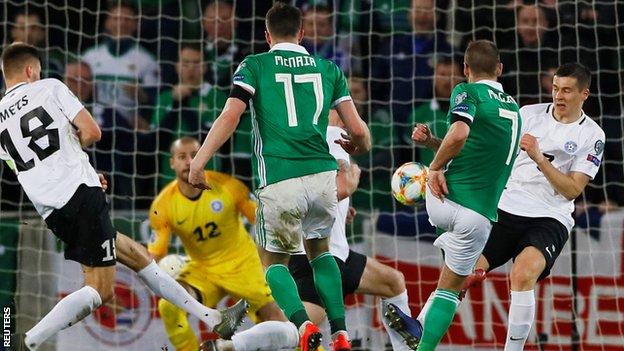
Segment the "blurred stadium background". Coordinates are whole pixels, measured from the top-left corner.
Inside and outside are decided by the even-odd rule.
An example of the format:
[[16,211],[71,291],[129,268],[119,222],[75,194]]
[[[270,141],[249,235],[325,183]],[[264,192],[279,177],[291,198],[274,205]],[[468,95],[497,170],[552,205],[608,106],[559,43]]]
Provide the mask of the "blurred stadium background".
[[[355,248],[401,269],[406,277],[413,310],[417,311],[434,287],[441,258],[431,244],[435,236],[422,207],[409,208],[392,201],[388,184],[393,170],[410,159],[428,163],[432,156],[408,140],[414,122],[428,122],[437,135],[446,132],[444,119],[452,86],[462,80],[462,52],[470,39],[493,39],[501,49],[504,87],[522,104],[550,101],[550,81],[555,68],[563,62],[578,61],[588,66],[593,74],[592,94],[584,110],[604,128],[607,138],[602,170],[577,201],[576,228],[551,277],[539,285],[537,319],[526,350],[624,350],[624,210],[623,135],[624,1],[412,0],[295,0],[305,14],[306,49],[336,62],[348,76],[353,98],[373,133],[373,151],[356,159],[363,171],[360,188],[352,199],[359,215],[348,231]],[[147,210],[153,197],[173,176],[167,164],[169,143],[179,135],[205,136],[229,92],[232,73],[245,55],[268,50],[264,37],[264,15],[273,1],[139,0],[124,2],[68,0],[1,1],[0,7],[0,37],[3,44],[24,40],[42,49],[45,77],[61,78],[90,109],[103,130],[103,138],[89,153],[95,168],[108,174],[116,228],[144,242],[148,240]],[[13,325],[22,333],[43,316],[60,297],[81,285],[78,265],[63,261],[59,243],[44,227],[7,165],[0,165],[0,303],[14,308]],[[45,346],[45,350],[159,350],[168,343],[156,309],[155,299],[125,268],[118,268],[116,307],[103,307],[81,323],[65,331]],[[468,294],[441,350],[501,350],[505,340],[508,300],[504,268]],[[351,295],[348,299],[348,322],[358,350],[384,350],[387,345],[374,299]],[[250,121],[244,119],[233,140],[224,146],[210,168],[234,174],[252,187],[250,164]],[[202,78],[202,88],[193,92],[180,91],[176,84]],[[135,56],[130,62],[122,57],[131,50]],[[211,336],[195,321],[204,338]],[[172,243],[172,253],[181,249],[178,243]]]

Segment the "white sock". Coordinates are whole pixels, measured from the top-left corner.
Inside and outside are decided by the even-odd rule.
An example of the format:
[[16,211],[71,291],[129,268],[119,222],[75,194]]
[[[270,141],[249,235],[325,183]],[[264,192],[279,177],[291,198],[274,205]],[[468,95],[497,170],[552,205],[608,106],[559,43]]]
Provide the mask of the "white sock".
[[50,312],[38,323],[26,333],[25,340],[27,347],[31,350],[35,350],[47,339],[60,331],[73,325],[87,316],[94,310],[98,308],[102,303],[99,293],[92,286],[84,286],[84,287],[70,294],[58,302]]
[[417,318],[417,319],[421,324],[424,328],[425,322],[425,317],[432,303],[435,296],[435,289],[430,295],[427,300],[425,304],[422,308]]
[[511,291],[511,304],[509,313],[508,330],[504,351],[522,351],[534,320],[535,312],[535,301],[534,290],[528,291]]
[[178,307],[200,319],[211,329],[222,321],[221,313],[217,310],[206,307],[193,298],[181,285],[165,272],[153,261],[150,264],[137,273],[141,280],[158,296],[165,299]]
[[[411,312],[409,307],[408,300],[407,289],[404,292],[396,296],[384,299],[381,299],[381,311],[385,313],[385,307],[388,303],[392,303],[401,309],[407,315],[411,316]],[[400,334],[393,329],[389,327],[388,323],[385,318],[381,318],[384,326],[388,334],[394,351],[406,351],[410,350],[404,342],[404,338],[400,336]]]
[[267,321],[258,324],[249,329],[236,334],[232,338],[235,351],[268,351],[285,349],[292,350],[298,346],[299,338],[299,333],[297,328],[292,322],[271,321]]

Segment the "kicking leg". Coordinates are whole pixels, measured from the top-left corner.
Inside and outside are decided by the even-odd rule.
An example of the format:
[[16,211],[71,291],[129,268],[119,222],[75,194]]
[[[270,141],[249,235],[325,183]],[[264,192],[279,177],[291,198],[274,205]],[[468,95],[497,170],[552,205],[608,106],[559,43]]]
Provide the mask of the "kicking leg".
[[30,350],[35,350],[47,339],[62,330],[73,325],[87,316],[94,310],[103,304],[111,300],[114,295],[113,291],[115,272],[115,266],[101,267],[88,267],[83,265],[85,286],[62,299],[54,307],[42,320],[26,333],[25,342],[27,346]]
[[123,234],[117,232],[116,248],[119,262],[134,270],[142,281],[158,296],[167,300],[178,307],[200,319],[212,329],[223,337],[228,338],[232,335],[246,313],[247,305],[243,300],[226,310],[220,311],[206,307],[200,303],[189,294],[187,290],[160,268],[151,258],[146,248]]

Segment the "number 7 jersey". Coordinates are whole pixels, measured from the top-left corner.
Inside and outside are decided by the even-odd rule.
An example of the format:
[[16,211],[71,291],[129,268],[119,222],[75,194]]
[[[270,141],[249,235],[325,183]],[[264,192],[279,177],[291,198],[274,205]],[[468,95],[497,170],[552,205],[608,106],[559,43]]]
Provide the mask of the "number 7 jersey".
[[81,103],[61,81],[54,79],[44,79],[31,83],[21,83],[9,88],[0,102],[0,156],[16,174],[19,182],[41,216],[45,218],[55,209],[63,207],[73,195],[80,184],[101,187],[97,174],[89,163],[87,154],[83,151],[72,121],[83,108]]
[[497,221],[497,206],[510,174],[517,155],[522,123],[518,115],[519,107],[512,97],[504,92],[501,84],[494,81],[483,80],[475,83],[460,83],[454,89],[451,95],[451,104],[448,115],[451,122],[454,118],[464,119],[471,124],[469,136],[460,152],[449,164],[445,173],[449,193],[447,197],[451,200],[484,216],[491,221]]
[[346,78],[340,69],[331,61],[311,55],[301,46],[290,43],[278,43],[267,53],[247,56],[238,68],[233,77],[233,84],[240,86],[253,95],[250,104],[252,118],[254,154],[253,161],[254,172],[260,181],[259,187],[296,177],[337,169],[336,161],[330,154],[325,140],[328,121],[329,109],[341,102],[350,99]]

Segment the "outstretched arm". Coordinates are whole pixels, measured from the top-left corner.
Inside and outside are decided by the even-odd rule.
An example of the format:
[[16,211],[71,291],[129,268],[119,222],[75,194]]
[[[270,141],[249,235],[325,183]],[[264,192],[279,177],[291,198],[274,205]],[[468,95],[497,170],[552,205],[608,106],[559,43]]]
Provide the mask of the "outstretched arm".
[[432,134],[430,128],[425,124],[419,124],[414,127],[412,135],[412,139],[417,145],[421,145],[434,151],[434,152],[438,150],[442,142],[442,139],[438,138]]
[[204,168],[206,164],[213,156],[216,152],[232,135],[236,129],[242,115],[246,108],[246,103],[237,98],[228,98],[224,108],[220,115],[213,124],[203,144],[198,152],[193,159],[190,165],[189,179],[189,183],[198,188],[205,189],[210,189],[204,177]]
[[356,155],[369,151],[371,147],[371,139],[370,132],[367,125],[360,117],[352,100],[345,100],[336,105],[336,109],[348,132],[348,135],[341,135],[346,139],[337,141],[349,154]]

